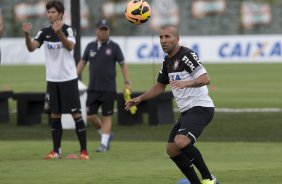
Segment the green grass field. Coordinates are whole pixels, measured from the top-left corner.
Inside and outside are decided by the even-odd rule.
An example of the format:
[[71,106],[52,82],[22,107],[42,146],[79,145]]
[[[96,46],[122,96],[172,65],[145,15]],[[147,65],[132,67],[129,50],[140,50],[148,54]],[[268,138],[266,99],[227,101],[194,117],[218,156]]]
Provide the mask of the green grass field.
[[[253,108],[260,108],[271,107],[282,108],[282,84],[281,86],[282,77],[281,72],[282,64],[207,64],[206,67],[212,79],[212,82],[210,86],[210,94],[213,98],[217,107],[221,107],[244,108],[248,107]],[[14,92],[27,91],[40,91],[44,92],[46,88],[45,79],[45,70],[44,66],[36,66],[32,65],[28,66],[8,66],[2,65],[0,68],[0,89],[11,88]],[[129,75],[132,82],[133,91],[143,91],[148,89],[151,85],[155,83],[160,64],[153,65],[129,65]],[[118,81],[118,91],[121,92],[123,87],[123,83],[119,66],[117,67]],[[88,69],[85,70],[82,77],[84,83],[88,84]]]
[[[52,146],[49,128],[46,117],[42,117],[44,123],[32,126],[16,126],[16,113],[11,113],[10,117],[11,122],[7,124],[0,123],[0,184],[20,184],[24,183],[37,184],[53,183],[66,184],[87,183],[102,184],[176,184],[177,180],[184,177],[165,154],[165,146],[168,133],[172,125],[168,124],[159,126],[149,126],[145,119],[145,123],[132,126],[117,126],[115,114],[113,129],[116,135],[110,152],[106,154],[94,154],[94,149],[99,143],[99,137],[92,126],[88,126],[88,145],[91,159],[86,161],[63,159],[55,161],[46,161],[41,158],[50,151]],[[282,112],[257,112],[231,113],[217,112],[213,121],[205,130],[197,143],[214,175],[216,175],[222,184],[246,184],[265,183],[282,184],[282,179],[282,138],[281,134],[282,126]],[[211,96],[218,108],[282,108],[282,77],[281,72],[282,64],[210,64],[206,66],[212,79],[212,83],[209,87]],[[32,91],[44,92],[46,87],[44,66],[2,66],[0,68],[0,90],[10,89],[15,92]],[[154,83],[160,65],[129,65],[129,70],[133,91],[143,91],[147,89]],[[78,143],[74,130],[65,130],[63,138],[63,150],[64,156],[70,153],[78,153]],[[123,84],[119,68],[117,68],[118,76],[118,91],[121,92]],[[86,69],[82,76],[83,82],[88,83],[88,73]],[[15,102],[10,99],[10,110],[14,112],[16,108]]]
[[[91,159],[86,161],[64,159],[51,161],[42,160],[42,153],[48,152],[51,145],[51,141],[0,141],[1,148],[0,157],[1,164],[0,169],[0,176],[1,184],[20,184],[24,183],[35,184],[47,184],[51,183],[68,184],[75,184],[79,183],[88,184],[134,184],[176,184],[177,180],[183,177],[165,153],[165,142],[125,142],[117,141],[113,142],[113,150],[105,154],[90,153]],[[282,143],[244,143],[240,142],[228,143],[214,143],[198,143],[198,146],[202,151],[211,170],[223,184],[251,184],[262,183],[281,184],[282,160],[281,154],[282,150]],[[71,141],[63,141],[64,156],[70,153],[76,153],[78,143]],[[98,142],[89,142],[91,148],[98,145]]]

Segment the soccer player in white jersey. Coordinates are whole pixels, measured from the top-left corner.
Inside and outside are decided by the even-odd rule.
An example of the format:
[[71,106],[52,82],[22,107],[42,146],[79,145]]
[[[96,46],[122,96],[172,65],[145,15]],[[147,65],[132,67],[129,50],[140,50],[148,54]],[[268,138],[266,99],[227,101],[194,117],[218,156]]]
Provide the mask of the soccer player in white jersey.
[[40,48],[42,44],[45,50],[46,62],[47,97],[50,104],[51,122],[51,130],[53,142],[53,150],[44,158],[49,159],[56,159],[61,158],[61,150],[62,128],[61,117],[62,113],[71,113],[74,119],[76,128],[76,132],[80,145],[80,159],[88,159],[86,140],[86,127],[81,115],[81,106],[79,96],[78,85],[75,61],[71,53],[71,52],[75,45],[75,36],[73,30],[70,26],[63,23],[62,18],[64,11],[64,5],[59,1],[49,1],[46,5],[47,14],[50,24],[50,26],[41,29],[36,36],[35,39],[31,39],[29,32],[32,28],[32,24],[28,22],[23,23],[22,27],[25,37],[26,48],[32,53],[36,48]]
[[[125,105],[125,109],[128,110],[132,105],[137,105],[141,102],[155,97],[163,92],[168,84],[169,85],[175,98],[178,107],[181,114],[178,120],[172,129],[168,140],[167,149],[167,153],[172,160],[192,184],[215,184],[216,180],[210,172],[199,150],[195,146],[194,144],[204,129],[212,120],[214,113],[214,105],[212,100],[209,96],[207,86],[210,82],[210,78],[206,70],[199,60],[199,59],[196,53],[188,48],[179,45],[179,33],[177,28],[173,26],[164,26],[160,31],[160,42],[163,50],[167,55],[164,60],[158,76],[157,83],[150,88],[147,92],[129,101]],[[193,166],[194,164],[199,171],[203,179],[201,182],[195,171]]]

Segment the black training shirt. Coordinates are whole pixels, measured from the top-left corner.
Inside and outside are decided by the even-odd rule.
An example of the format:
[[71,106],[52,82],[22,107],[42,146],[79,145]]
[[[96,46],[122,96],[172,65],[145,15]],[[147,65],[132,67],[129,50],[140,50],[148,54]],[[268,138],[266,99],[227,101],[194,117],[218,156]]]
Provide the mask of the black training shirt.
[[[170,58],[167,55],[164,59],[161,70],[160,70],[157,81],[163,84],[169,84],[169,80],[170,81],[180,80],[185,81],[193,80],[208,72],[201,63],[198,57],[197,53],[196,53],[190,49],[185,47],[181,47],[179,51],[175,55]],[[199,87],[191,87],[180,89],[172,89],[172,92],[175,98],[178,107],[180,112],[183,112],[195,106],[210,107],[214,107],[212,100],[208,94],[208,89],[206,85]]]
[[116,91],[116,68],[115,66],[116,62],[120,64],[124,63],[124,57],[119,45],[111,40],[106,41],[108,42],[101,44],[98,49],[98,45],[99,45],[97,41],[90,42],[87,46],[84,52],[82,59],[85,61],[90,63],[89,70],[89,77],[90,77],[88,90],[93,91]]

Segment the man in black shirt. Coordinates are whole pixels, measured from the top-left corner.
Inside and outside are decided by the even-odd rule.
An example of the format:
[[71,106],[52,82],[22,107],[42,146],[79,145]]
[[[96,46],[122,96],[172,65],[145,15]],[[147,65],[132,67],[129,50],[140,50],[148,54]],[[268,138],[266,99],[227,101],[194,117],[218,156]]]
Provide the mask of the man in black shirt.
[[[85,65],[89,62],[89,82],[87,102],[87,110],[88,120],[93,123],[95,127],[101,135],[101,142],[100,146],[96,150],[96,152],[107,152],[110,148],[110,143],[113,135],[111,132],[112,122],[112,118],[115,96],[116,98],[116,62],[120,65],[124,80],[124,89],[130,89],[130,83],[128,77],[128,71],[126,63],[124,61],[124,57],[119,45],[110,39],[109,38],[110,32],[110,28],[108,24],[107,20],[103,19],[98,22],[96,26],[96,33],[97,39],[87,45],[82,58],[77,66],[77,73],[80,75]],[[97,116],[98,110],[101,105],[102,111],[102,120]]]

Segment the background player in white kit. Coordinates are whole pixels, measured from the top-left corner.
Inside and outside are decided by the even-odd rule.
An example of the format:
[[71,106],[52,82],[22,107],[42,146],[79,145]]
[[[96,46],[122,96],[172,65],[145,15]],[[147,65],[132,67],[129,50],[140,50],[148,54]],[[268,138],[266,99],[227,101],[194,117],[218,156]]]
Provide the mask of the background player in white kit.
[[62,132],[61,113],[71,113],[74,119],[76,128],[76,133],[80,143],[80,159],[88,159],[86,144],[86,127],[81,115],[79,94],[76,67],[74,59],[71,52],[75,45],[75,36],[72,28],[62,22],[62,17],[64,13],[64,5],[59,1],[50,1],[46,3],[47,16],[51,25],[40,30],[34,40],[31,38],[29,33],[33,26],[28,22],[23,23],[22,27],[25,37],[25,42],[28,50],[32,52],[36,49],[44,45],[46,60],[47,97],[49,97],[51,120],[51,128],[53,143],[53,150],[44,158],[49,159],[54,159],[61,158],[61,146]]

